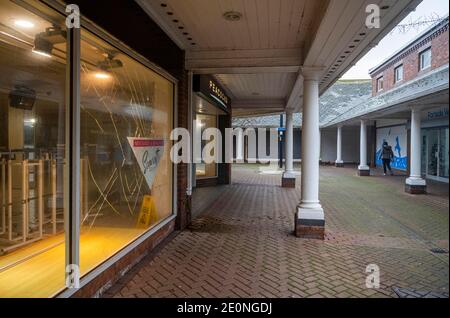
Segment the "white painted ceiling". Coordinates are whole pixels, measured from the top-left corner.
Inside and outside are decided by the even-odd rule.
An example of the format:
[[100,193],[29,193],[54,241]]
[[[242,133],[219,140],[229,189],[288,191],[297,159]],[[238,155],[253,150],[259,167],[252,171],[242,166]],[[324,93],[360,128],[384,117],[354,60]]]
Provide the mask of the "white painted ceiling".
[[[323,71],[320,82],[321,94],[350,68],[412,10],[419,4],[422,0],[135,0],[186,53],[186,68],[198,74],[212,74],[223,84],[233,98],[233,114],[255,114],[271,112],[282,112],[288,109],[296,112],[301,111],[303,89],[302,66],[320,66]],[[368,29],[365,24],[367,15],[365,7],[369,4],[377,4],[384,8],[381,12],[381,27],[377,29]],[[227,21],[223,16],[228,11],[240,12],[241,20],[233,22]]]

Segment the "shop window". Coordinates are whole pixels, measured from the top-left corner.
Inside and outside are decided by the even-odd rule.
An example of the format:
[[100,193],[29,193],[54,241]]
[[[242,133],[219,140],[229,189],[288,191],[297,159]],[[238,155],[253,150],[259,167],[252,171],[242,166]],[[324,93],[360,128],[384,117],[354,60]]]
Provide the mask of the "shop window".
[[[0,135],[0,297],[51,297],[65,290],[66,249],[65,234],[65,197],[69,182],[65,164],[66,140],[66,71],[67,67],[65,18],[39,2],[33,3],[33,13],[9,1],[0,1],[0,10]],[[173,128],[174,83],[90,33],[82,30],[81,53],[81,81],[80,94],[81,118],[80,187],[79,191],[81,208],[80,265],[81,275],[86,274],[168,217],[173,214],[173,165],[170,159],[170,133]]]
[[39,14],[32,13],[9,1],[0,1],[0,8],[0,200],[0,297],[48,297],[65,288],[64,188],[68,180],[64,177],[65,145],[65,118],[66,34],[64,17],[37,3]]
[[174,84],[88,32],[82,32],[81,51],[81,232],[80,254],[81,273],[85,274],[131,242],[146,231],[171,215],[173,211],[173,166],[170,159],[170,149],[172,145],[170,135],[173,125],[173,106]]
[[[198,179],[205,178],[210,178],[217,177],[217,163],[205,163],[202,157],[201,162],[196,164],[196,175]],[[213,115],[197,114],[197,123],[198,127],[196,128],[200,130],[200,136],[202,136],[204,131],[209,128],[217,128],[217,116]],[[206,140],[202,140],[201,148],[202,152],[206,144],[210,142]],[[215,155],[214,153],[211,153],[211,157]]]
[[429,48],[420,53],[419,57],[419,61],[420,65],[419,64],[420,71],[424,70],[430,67],[431,67],[432,53],[431,48]]
[[404,70],[403,65],[399,65],[401,66],[397,66],[394,71],[394,79],[395,83],[397,83],[403,81],[403,74]]
[[376,84],[377,92],[379,92],[383,90],[384,81],[382,76],[378,78]]

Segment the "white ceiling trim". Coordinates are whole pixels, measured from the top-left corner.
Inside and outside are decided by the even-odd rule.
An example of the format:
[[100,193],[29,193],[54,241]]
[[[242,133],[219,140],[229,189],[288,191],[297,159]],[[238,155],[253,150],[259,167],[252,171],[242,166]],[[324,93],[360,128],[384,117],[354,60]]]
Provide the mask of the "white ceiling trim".
[[229,70],[244,69],[249,69],[251,72],[253,68],[263,68],[267,69],[276,68],[278,71],[281,67],[285,71],[296,71],[302,63],[302,49],[265,49],[263,50],[240,50],[200,51],[188,51],[186,54],[186,68],[195,72],[201,72],[204,70],[220,69],[225,71]]
[[163,19],[159,12],[158,12],[145,0],[135,0],[138,4],[150,17],[153,21],[157,23],[160,27],[180,49],[185,50],[187,49],[187,46],[185,40],[179,32],[176,32],[166,21],[168,20]]

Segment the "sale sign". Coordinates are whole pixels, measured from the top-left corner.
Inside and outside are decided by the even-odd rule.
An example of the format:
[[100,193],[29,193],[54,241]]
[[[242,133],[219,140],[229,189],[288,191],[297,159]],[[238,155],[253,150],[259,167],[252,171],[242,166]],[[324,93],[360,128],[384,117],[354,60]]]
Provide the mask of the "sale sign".
[[163,155],[164,149],[164,140],[160,139],[141,138],[127,137],[128,141],[132,149],[136,159],[142,172],[149,187],[151,190],[156,173],[158,165]]

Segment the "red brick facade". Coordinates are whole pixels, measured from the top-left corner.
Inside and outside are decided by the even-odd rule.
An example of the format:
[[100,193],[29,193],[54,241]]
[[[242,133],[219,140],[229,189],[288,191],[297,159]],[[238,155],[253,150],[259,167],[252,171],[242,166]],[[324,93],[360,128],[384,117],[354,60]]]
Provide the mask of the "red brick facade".
[[[448,22],[434,28],[427,34],[420,38],[393,57],[377,68],[371,73],[372,81],[372,95],[382,94],[419,76],[425,73],[449,63],[449,41]],[[421,52],[431,47],[431,67],[424,70],[420,71],[419,66],[419,56]],[[403,65],[403,80],[395,84],[395,70],[399,65]],[[383,90],[378,92],[377,81],[383,75]]]

